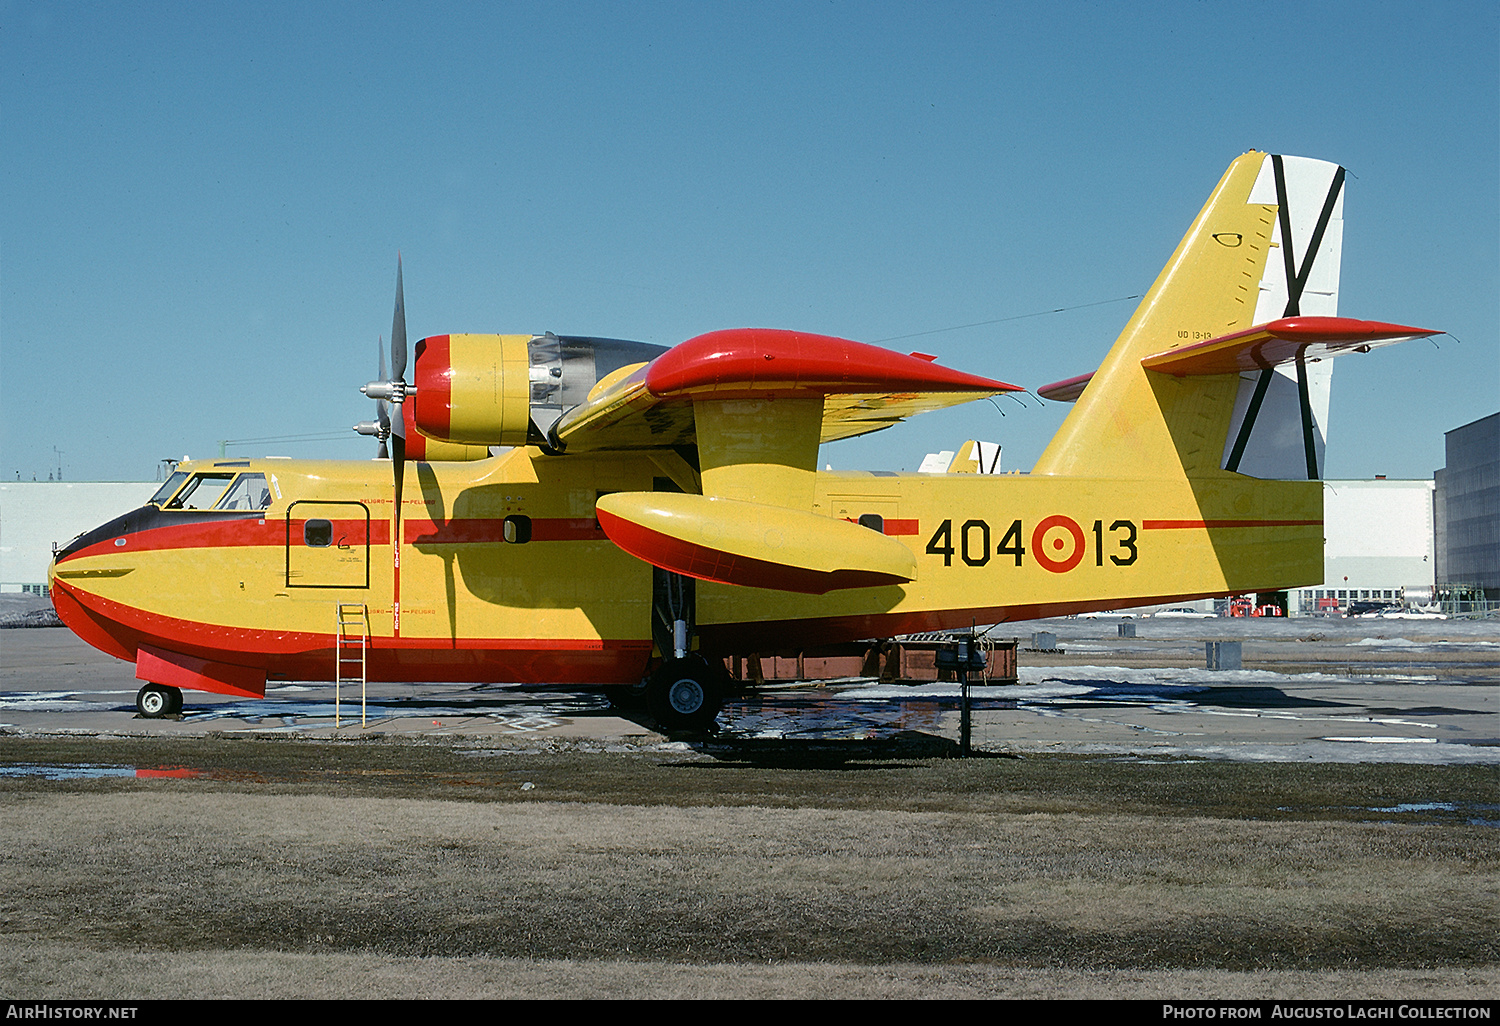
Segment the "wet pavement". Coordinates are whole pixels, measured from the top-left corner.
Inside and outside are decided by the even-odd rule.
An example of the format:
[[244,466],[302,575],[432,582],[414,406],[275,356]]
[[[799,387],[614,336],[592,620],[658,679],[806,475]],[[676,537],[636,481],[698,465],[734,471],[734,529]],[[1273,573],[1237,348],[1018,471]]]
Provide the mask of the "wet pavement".
[[[1042,752],[1269,761],[1470,763],[1500,765],[1500,623],[1493,621],[1284,620],[1280,621],[1134,621],[1136,637],[1119,637],[1117,621],[1080,619],[1002,626],[995,634],[1021,637],[1019,684],[977,684],[971,688],[974,750],[992,755]],[[0,745],[4,734],[195,736],[216,733],[292,734],[313,737],[385,734],[541,740],[606,750],[679,743],[655,732],[649,719],[615,711],[601,693],[571,689],[523,689],[503,686],[375,684],[361,697],[357,685],[272,684],[264,701],[188,692],[181,717],[148,721],[136,716],[134,667],[88,648],[64,628],[0,629]],[[725,703],[714,744],[877,741],[917,735],[956,743],[959,732],[959,690],[956,684],[883,685],[866,679],[769,686],[734,696]],[[1245,669],[1225,672],[1205,669],[1204,639],[1242,641]],[[1058,651],[1027,652],[1032,630],[1056,633]]]

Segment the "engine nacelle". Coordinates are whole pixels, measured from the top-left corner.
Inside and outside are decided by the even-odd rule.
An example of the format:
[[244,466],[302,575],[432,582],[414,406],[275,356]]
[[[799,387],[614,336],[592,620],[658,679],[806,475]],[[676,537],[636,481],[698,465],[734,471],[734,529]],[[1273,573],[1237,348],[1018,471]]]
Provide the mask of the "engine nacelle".
[[543,444],[551,427],[564,412],[582,402],[598,380],[622,366],[648,362],[666,351],[665,347],[623,340],[553,335],[453,334],[427,337],[416,343],[413,382],[417,389],[410,399],[416,429],[431,439],[477,446]]
[[528,441],[530,426],[529,335],[456,334],[427,337],[416,343],[413,382],[416,386],[414,420],[418,430],[428,437],[444,441],[472,444],[522,445]]

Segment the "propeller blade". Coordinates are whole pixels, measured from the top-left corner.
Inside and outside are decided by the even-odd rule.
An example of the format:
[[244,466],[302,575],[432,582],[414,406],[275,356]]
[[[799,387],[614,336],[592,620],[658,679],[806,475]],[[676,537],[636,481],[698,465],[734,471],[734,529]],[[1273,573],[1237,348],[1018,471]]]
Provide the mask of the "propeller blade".
[[393,435],[392,445],[394,480],[394,491],[392,537],[393,570],[392,575],[392,600],[393,636],[400,637],[401,538],[401,508],[404,478],[405,446],[404,435]]
[[403,436],[393,434],[391,447],[393,460],[394,480],[394,497],[396,524],[400,524],[400,513],[404,480],[405,440]]
[[398,253],[398,266],[395,307],[393,318],[391,351],[392,361],[392,375],[395,380],[403,381],[407,362],[406,320],[405,316],[401,258]]

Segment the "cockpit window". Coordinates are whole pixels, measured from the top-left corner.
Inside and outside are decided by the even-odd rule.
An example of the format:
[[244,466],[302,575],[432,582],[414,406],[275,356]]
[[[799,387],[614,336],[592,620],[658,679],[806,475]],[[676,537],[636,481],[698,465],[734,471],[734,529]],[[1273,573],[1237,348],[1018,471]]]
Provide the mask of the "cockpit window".
[[189,476],[184,472],[173,472],[159,490],[150,498],[149,503],[160,506],[173,495],[187,478]]
[[198,474],[162,508],[172,510],[205,510],[213,508],[233,480],[234,474]]
[[263,510],[269,508],[271,501],[270,492],[264,475],[259,473],[241,474],[216,506],[217,510]]

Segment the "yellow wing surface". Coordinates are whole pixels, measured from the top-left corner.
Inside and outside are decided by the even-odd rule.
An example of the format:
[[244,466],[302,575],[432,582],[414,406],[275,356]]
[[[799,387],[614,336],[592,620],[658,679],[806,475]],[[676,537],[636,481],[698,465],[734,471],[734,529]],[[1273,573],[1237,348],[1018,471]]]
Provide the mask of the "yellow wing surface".
[[839,338],[771,329],[737,329],[709,333],[683,343],[650,363],[623,368],[599,382],[584,403],[564,414],[554,427],[550,439],[555,448],[576,451],[670,447],[696,444],[695,402],[760,401],[818,396],[822,398],[820,443],[881,430],[914,415],[1022,388],[939,366],[929,358],[899,353]]

